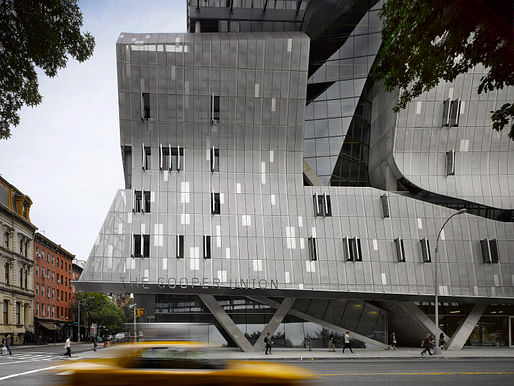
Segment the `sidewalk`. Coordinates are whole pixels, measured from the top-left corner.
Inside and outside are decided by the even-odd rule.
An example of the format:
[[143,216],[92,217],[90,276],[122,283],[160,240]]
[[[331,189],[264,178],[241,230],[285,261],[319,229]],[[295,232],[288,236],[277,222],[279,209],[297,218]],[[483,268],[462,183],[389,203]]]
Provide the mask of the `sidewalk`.
[[[406,359],[432,360],[451,359],[514,359],[514,348],[481,348],[469,347],[459,351],[443,351],[442,355],[436,356],[420,355],[422,348],[401,348],[394,350],[353,349],[353,354],[346,349],[344,355],[340,348],[335,352],[331,352],[326,349],[314,349],[310,351],[303,349],[273,348],[272,355],[266,355],[262,352],[242,352],[234,348],[221,348],[215,351],[213,356],[225,359],[238,360],[279,360],[283,361],[298,360],[383,360]],[[81,359],[109,356],[111,349],[102,349],[98,352],[88,351],[78,356]]]

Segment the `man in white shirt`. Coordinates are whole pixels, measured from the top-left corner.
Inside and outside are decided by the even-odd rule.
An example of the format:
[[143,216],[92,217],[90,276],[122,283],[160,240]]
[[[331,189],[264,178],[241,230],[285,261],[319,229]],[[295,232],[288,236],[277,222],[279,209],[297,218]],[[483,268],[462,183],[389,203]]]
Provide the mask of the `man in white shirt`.
[[349,348],[350,352],[353,353],[353,351],[350,344],[350,338],[349,331],[346,331],[345,335],[344,336],[344,345],[342,351],[342,353],[344,353],[346,348]]
[[69,336],[68,336],[65,343],[64,347],[66,351],[65,356],[69,356],[67,357],[71,358],[71,340]]

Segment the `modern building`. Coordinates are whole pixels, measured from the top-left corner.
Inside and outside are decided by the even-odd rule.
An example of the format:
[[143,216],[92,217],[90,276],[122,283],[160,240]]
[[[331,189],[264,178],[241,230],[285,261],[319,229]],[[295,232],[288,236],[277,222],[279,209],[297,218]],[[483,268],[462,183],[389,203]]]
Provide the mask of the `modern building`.
[[[71,299],[72,305],[77,304],[76,301],[78,293],[78,290],[75,283],[79,280],[85,266],[86,261],[82,260],[75,260],[72,264]],[[74,327],[72,336],[73,340],[78,340],[78,332],[79,326],[78,319],[78,308],[72,308],[72,319]],[[80,336],[85,336],[86,330],[85,326],[80,326],[81,331],[82,335]]]
[[[207,341],[237,346],[246,351],[261,349],[266,332],[274,335],[275,345],[301,347],[307,338],[313,346],[326,346],[330,329],[338,334],[348,330],[360,346],[387,347],[389,331],[395,331],[404,345],[417,344],[423,334],[445,332],[451,350],[467,345],[514,345],[514,145],[505,132],[492,132],[489,112],[514,98],[513,87],[478,95],[476,83],[485,71],[481,66],[420,96],[397,114],[392,111],[398,93],[387,93],[369,75],[381,44],[380,1],[356,1],[190,0],[188,10],[188,34],[122,33],[116,43],[121,147],[126,187],[117,193],[78,284],[81,289],[135,294],[138,307],[145,307],[145,322],[205,322],[205,329],[194,333]],[[434,321],[434,296],[439,295],[439,326]]]
[[2,307],[2,314],[0,318],[0,337],[4,338],[10,335],[12,344],[21,344],[25,342],[27,337],[33,330],[33,318],[32,314],[34,294],[33,285],[33,246],[34,234],[37,228],[30,222],[30,210],[32,203],[31,199],[6,180],[0,176],[0,229],[1,233],[0,256],[0,303]]
[[34,253],[35,271],[34,280],[35,294],[34,305],[35,335],[43,342],[56,342],[65,340],[72,333],[72,306],[73,302],[72,291],[72,267],[75,256],[58,244],[41,234],[36,232],[34,243]]

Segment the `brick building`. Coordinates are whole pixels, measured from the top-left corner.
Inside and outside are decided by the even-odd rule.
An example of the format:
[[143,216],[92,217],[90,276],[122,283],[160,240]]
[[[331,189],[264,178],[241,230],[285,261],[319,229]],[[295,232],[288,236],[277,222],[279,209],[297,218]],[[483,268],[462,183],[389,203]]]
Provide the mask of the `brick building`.
[[9,343],[16,344],[21,344],[27,341],[27,334],[33,331],[33,324],[32,311],[34,295],[33,286],[33,243],[36,227],[31,223],[29,215],[32,202],[30,198],[0,176],[0,305],[2,309],[0,317],[0,337],[6,337],[10,334],[12,338]]
[[72,271],[73,260],[75,256],[40,233],[36,233],[34,244],[35,255],[34,259],[35,267],[34,284],[35,290],[34,311],[36,335],[44,342],[62,341],[72,333]]

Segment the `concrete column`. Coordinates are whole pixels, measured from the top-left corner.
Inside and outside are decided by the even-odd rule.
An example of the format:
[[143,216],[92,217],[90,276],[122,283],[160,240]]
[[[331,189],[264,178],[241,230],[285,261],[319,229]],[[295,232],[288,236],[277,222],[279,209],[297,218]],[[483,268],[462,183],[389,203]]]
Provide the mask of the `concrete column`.
[[254,347],[255,351],[262,351],[264,347],[264,339],[268,332],[272,336],[291,308],[296,298],[285,297],[277,310],[274,314],[269,322],[257,340],[253,347]]
[[[434,336],[438,336],[442,331],[437,327],[435,325],[434,321],[427,316],[417,305],[412,302],[395,302],[397,307],[399,308],[399,311],[413,318],[423,326]],[[446,340],[450,339],[445,333],[444,335]],[[420,341],[424,337],[420,336]]]
[[449,341],[448,350],[455,351],[461,350],[483,313],[486,309],[488,305],[479,303],[480,304],[475,304],[473,308],[466,318],[457,330]]
[[[376,347],[385,349],[389,346],[377,340],[375,340],[367,337],[350,330],[338,325],[335,325],[326,321],[317,318],[291,308],[287,314],[292,315],[304,320],[315,323],[321,326],[343,334],[348,330],[352,338]],[[274,308],[279,308],[280,304],[268,298],[264,297],[253,297],[251,298],[263,304],[266,304]]]
[[242,351],[249,352],[254,351],[253,346],[251,344],[229,316],[223,309],[216,300],[213,295],[202,294],[198,295],[201,300],[213,315],[227,333],[234,341]]

